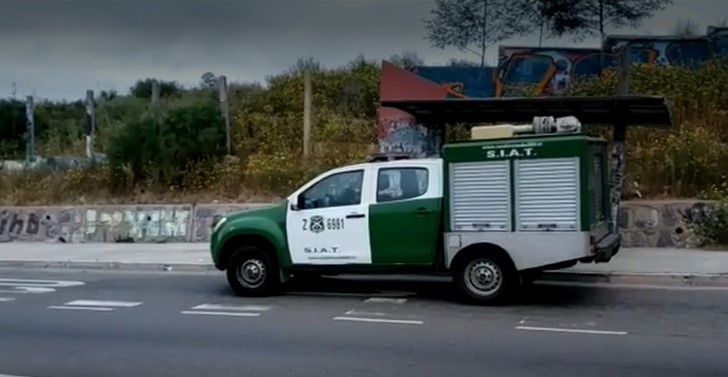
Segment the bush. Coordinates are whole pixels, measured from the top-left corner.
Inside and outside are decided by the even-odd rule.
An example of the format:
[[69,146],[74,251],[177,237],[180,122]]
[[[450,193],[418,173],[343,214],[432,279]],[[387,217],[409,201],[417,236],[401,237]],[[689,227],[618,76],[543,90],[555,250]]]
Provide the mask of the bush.
[[701,246],[715,245],[722,246],[728,245],[728,177],[722,174],[718,183],[710,184],[707,189],[702,191],[699,195],[700,198],[707,200],[710,204],[706,206],[700,214],[691,214],[689,221],[687,225],[689,231],[694,235]]
[[[137,97],[102,94],[98,100],[95,151],[108,155],[109,165],[67,172],[34,172],[23,174],[0,174],[0,201],[14,204],[106,200],[150,201],[162,197],[166,200],[246,200],[281,196],[326,169],[361,160],[376,148],[378,84],[380,71],[377,63],[358,58],[343,67],[326,70],[314,62],[301,60],[287,72],[268,78],[266,84],[230,84],[232,156],[225,156],[225,132],[214,90],[207,86],[185,90],[171,81],[157,111],[149,110],[148,80],[138,82],[135,88]],[[645,198],[705,196],[728,175],[728,113],[728,67],[726,60],[712,60],[696,68],[633,66],[630,90],[633,94],[663,95],[668,99],[675,127],[667,130],[633,128],[628,131],[626,170],[624,192],[628,194],[637,186],[635,195]],[[36,110],[37,151],[44,155],[84,155],[84,127],[83,102],[39,103]],[[23,102],[3,101],[0,107],[0,154],[23,158],[24,106]],[[303,160],[303,68],[312,69],[312,157]],[[571,95],[611,95],[616,88],[616,75],[606,75],[588,79],[574,78],[571,85]],[[469,125],[449,125],[444,136],[450,142],[469,137]],[[611,139],[611,129],[595,128],[587,131]]]
[[697,239],[700,246],[724,246],[728,245],[728,202],[720,201],[707,208],[704,215],[699,217],[689,224],[688,228]]
[[[674,127],[665,131],[647,128],[631,128],[627,135],[627,154],[624,192],[637,183],[642,197],[694,197],[714,183],[720,181],[720,177],[728,172],[728,134],[724,131],[728,126],[728,97],[720,94],[728,91],[728,59],[714,59],[694,68],[676,66],[662,67],[635,65],[631,71],[630,94],[653,95],[665,96],[668,100]],[[570,93],[574,95],[612,95],[616,88],[616,75],[606,75],[588,79],[578,78],[574,80]],[[611,129],[598,128],[591,132],[611,139]]]
[[151,111],[144,113],[141,117],[113,130],[110,135],[107,153],[112,173],[112,181],[115,188],[128,189],[144,182],[152,182],[163,187],[182,187],[190,163],[196,163],[221,157],[225,152],[225,136],[223,119],[215,102],[207,100],[194,103],[187,106],[177,106],[161,111]]

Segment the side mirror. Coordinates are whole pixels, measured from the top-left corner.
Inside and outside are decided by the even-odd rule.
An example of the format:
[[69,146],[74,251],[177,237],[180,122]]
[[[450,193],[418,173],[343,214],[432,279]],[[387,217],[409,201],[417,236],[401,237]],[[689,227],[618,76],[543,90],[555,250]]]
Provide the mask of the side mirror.
[[296,202],[291,203],[291,210],[297,211],[305,208],[305,198],[303,195],[299,195],[296,199]]

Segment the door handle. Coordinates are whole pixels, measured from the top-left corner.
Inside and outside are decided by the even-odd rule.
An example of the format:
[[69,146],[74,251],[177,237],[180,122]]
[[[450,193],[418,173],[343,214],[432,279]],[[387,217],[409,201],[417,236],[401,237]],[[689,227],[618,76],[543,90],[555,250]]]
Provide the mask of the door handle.
[[414,213],[417,214],[431,214],[435,211],[431,210],[427,210],[426,208],[422,207],[418,208],[417,208]]
[[365,216],[365,214],[352,213],[352,214],[345,215],[347,219],[358,218],[364,218]]

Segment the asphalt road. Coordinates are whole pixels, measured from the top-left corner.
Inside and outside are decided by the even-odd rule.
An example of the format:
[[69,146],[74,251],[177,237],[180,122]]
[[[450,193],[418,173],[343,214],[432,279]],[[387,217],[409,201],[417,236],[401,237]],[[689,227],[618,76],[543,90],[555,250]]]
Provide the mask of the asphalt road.
[[725,349],[728,339],[728,288],[695,289],[648,287],[608,287],[536,284],[520,302],[508,307],[470,307],[452,301],[448,284],[436,281],[410,283],[401,281],[377,282],[330,280],[281,297],[254,299],[232,297],[221,273],[154,273],[17,270],[0,270],[0,375],[40,377],[129,376],[309,376],[313,377],[334,376],[444,376],[622,376],[726,376],[728,365]]

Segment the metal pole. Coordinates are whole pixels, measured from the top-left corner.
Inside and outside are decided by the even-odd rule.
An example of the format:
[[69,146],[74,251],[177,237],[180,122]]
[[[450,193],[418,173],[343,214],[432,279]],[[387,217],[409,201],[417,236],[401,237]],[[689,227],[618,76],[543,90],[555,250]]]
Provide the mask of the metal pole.
[[[611,215],[610,232],[617,234],[619,231],[619,213],[621,202],[621,192],[624,181],[626,126],[623,122],[614,124],[613,137],[613,141],[611,177],[610,193]],[[628,43],[621,50],[618,78],[617,91],[617,96],[626,96],[629,92],[631,57],[631,49]]]
[[26,96],[26,128],[27,134],[26,157],[26,161],[31,162],[34,158],[35,153],[34,152],[35,130],[34,117],[34,102],[32,96]]
[[226,147],[228,155],[232,154],[231,137],[230,123],[229,110],[228,91],[226,79],[226,76],[218,76],[219,97],[220,105],[225,124],[226,140]]
[[151,104],[153,108],[156,108],[159,103],[160,97],[160,85],[159,81],[155,79],[155,80],[152,81],[151,85]]
[[86,154],[87,158],[92,159],[93,157],[93,147],[95,136],[95,111],[94,94],[93,90],[87,90],[86,95],[86,111],[85,115],[86,125]]
[[311,95],[312,97],[311,88],[311,78],[310,71],[307,67],[304,71],[304,112],[303,135],[303,152],[304,158],[309,158],[311,151],[311,101],[312,103]]

